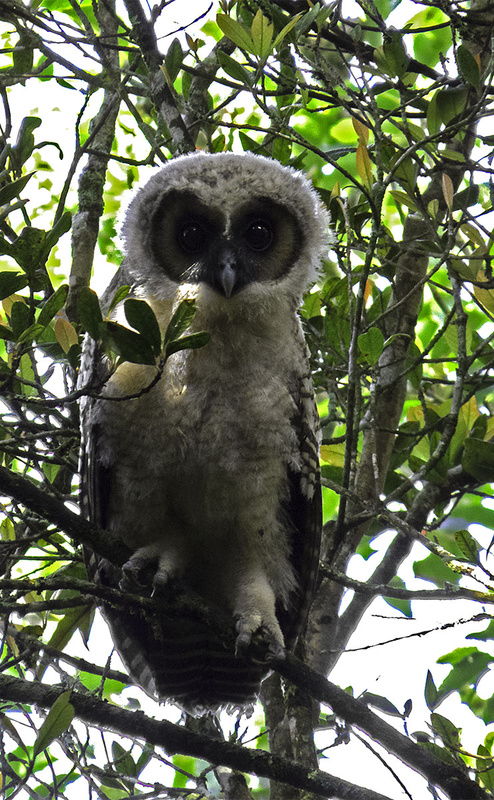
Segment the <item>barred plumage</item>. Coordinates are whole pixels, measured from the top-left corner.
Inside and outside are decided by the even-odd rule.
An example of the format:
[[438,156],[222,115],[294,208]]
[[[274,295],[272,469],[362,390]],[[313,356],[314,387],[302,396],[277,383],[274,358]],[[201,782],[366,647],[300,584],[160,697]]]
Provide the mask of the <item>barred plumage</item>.
[[[192,712],[224,705],[243,706],[254,699],[267,666],[254,664],[247,656],[253,633],[264,632],[267,658],[282,655],[284,645],[292,647],[303,625],[315,582],[321,524],[317,417],[305,344],[297,310],[303,292],[314,278],[327,243],[327,215],[303,175],[269,160],[251,155],[199,154],[174,160],[153,176],[132,201],[123,225],[126,259],[111,288],[130,282],[133,294],[150,303],[163,329],[182,298],[194,298],[197,310],[189,331],[207,330],[211,337],[206,347],[174,353],[167,362],[161,379],[152,390],[118,403],[110,399],[139,394],[156,373],[153,367],[124,363],[106,380],[101,399],[85,399],[81,408],[83,439],[83,490],[86,513],[99,524],[118,534],[135,553],[124,569],[126,585],[140,584],[150,566],[153,579],[141,591],[149,595],[154,584],[157,605],[151,619],[107,607],[106,613],[115,643],[132,676],[149,694],[172,699]],[[237,640],[229,646],[199,620],[169,616],[161,610],[160,596],[175,589],[195,592],[209,608],[227,610],[236,623]],[[81,385],[92,377],[100,381],[106,368],[104,359],[88,339],[81,371]],[[88,565],[93,579],[115,587],[121,579],[120,571],[93,553]]]

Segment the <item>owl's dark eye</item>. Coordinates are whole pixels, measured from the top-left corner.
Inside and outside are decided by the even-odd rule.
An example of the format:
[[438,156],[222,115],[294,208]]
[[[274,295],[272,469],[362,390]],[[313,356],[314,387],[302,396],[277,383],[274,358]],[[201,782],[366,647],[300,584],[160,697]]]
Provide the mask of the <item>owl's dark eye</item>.
[[184,252],[191,255],[197,254],[203,249],[207,242],[208,238],[208,231],[205,225],[200,221],[194,220],[183,224],[179,230],[178,235],[178,240],[181,247]]
[[264,251],[271,245],[274,236],[272,224],[269,220],[261,219],[257,219],[250,222],[243,234],[246,244],[253,250],[260,252]]

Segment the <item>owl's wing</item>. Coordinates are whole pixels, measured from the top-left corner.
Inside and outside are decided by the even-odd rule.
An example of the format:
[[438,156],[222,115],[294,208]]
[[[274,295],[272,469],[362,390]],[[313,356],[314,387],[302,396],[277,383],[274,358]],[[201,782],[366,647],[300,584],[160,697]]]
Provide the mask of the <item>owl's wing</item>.
[[292,593],[288,609],[278,608],[277,613],[287,647],[292,648],[305,626],[315,590],[317,580],[322,527],[322,505],[319,460],[319,418],[315,402],[311,374],[307,362],[307,372],[296,380],[293,395],[297,410],[293,422],[298,438],[301,470],[288,469],[289,495],[284,511],[292,532],[292,547],[291,560],[298,583],[296,591]]

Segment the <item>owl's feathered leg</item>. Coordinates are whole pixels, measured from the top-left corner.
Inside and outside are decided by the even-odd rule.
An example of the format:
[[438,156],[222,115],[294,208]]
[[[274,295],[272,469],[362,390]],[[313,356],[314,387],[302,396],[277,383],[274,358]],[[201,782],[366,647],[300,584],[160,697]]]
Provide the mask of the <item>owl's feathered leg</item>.
[[234,614],[238,635],[236,639],[236,649],[237,653],[247,650],[251,646],[254,634],[260,633],[265,651],[262,661],[268,661],[274,658],[282,658],[285,650],[283,636],[275,613],[276,599],[273,591],[264,573],[258,569],[245,570],[237,586],[234,601]]

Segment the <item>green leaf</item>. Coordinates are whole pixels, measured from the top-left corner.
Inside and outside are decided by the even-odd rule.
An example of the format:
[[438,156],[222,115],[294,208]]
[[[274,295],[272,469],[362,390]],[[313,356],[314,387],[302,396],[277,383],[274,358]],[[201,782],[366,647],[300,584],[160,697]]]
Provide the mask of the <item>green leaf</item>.
[[447,125],[454,119],[462,114],[465,108],[468,95],[468,90],[463,87],[456,87],[445,89],[439,89],[436,94],[437,111],[442,122]]
[[479,66],[475,58],[468,48],[463,44],[458,47],[456,54],[456,59],[459,70],[464,80],[476,89],[480,89],[480,73]]
[[385,697],[369,692],[365,691],[359,699],[363,702],[376,708],[389,715],[402,718],[403,714]]
[[273,49],[276,49],[283,41],[287,35],[302,17],[304,13],[298,13],[291,18],[289,22],[285,25],[276,37],[273,43]]
[[68,292],[68,285],[63,284],[50,296],[43,306],[36,322],[43,327],[49,324],[49,323],[57,313],[65,304]]
[[462,467],[469,473],[482,483],[486,483],[494,480],[494,443],[471,438],[467,438],[464,443],[464,448],[462,460]]
[[368,329],[370,330],[358,336],[358,346],[360,351],[367,362],[372,365],[377,363],[382,352],[384,344],[384,337],[382,331],[375,327]]
[[433,136],[439,132],[441,126],[442,120],[439,111],[437,103],[437,91],[428,104],[427,109],[427,124],[428,130],[430,135]]
[[401,78],[405,74],[410,59],[405,49],[402,36],[397,33],[391,33],[383,44],[382,48],[388,69],[389,74]]
[[178,338],[189,326],[196,313],[196,305],[194,300],[186,299],[181,302],[172,317],[167,327],[164,338],[164,345]]
[[9,272],[5,271],[0,273],[0,301],[13,294],[14,294],[27,285],[27,278],[24,274],[17,272]]
[[266,16],[263,15],[259,8],[254,17],[251,27],[251,32],[252,42],[256,53],[262,61],[266,60],[272,51],[273,25]]
[[25,330],[29,328],[32,322],[31,312],[28,306],[22,301],[13,302],[10,313],[11,325],[14,337],[17,340]]
[[115,293],[112,299],[108,311],[109,315],[117,305],[129,295],[130,291],[130,285],[124,285],[119,287]]
[[[126,751],[116,740],[112,744],[113,763],[118,772],[131,777],[136,777],[136,766],[131,754],[130,751]],[[129,789],[132,785],[130,782]]]
[[210,334],[204,330],[200,332],[194,333],[169,342],[166,346],[166,356],[167,358],[174,353],[186,349],[197,349],[206,345],[210,339]]
[[55,321],[54,327],[54,331],[57,342],[59,343],[64,353],[68,354],[72,347],[78,345],[79,338],[76,330],[72,324],[66,319],[62,317],[58,317]]
[[156,355],[160,354],[161,348],[161,334],[159,325],[154,312],[150,305],[144,301],[133,298],[128,298],[124,303],[125,315],[129,325],[143,335],[146,340],[151,346]]
[[182,66],[184,56],[180,42],[178,38],[175,38],[172,42],[165,57],[164,61],[167,75],[171,84],[173,84]]
[[494,762],[490,751],[482,744],[478,748],[477,752],[476,767],[481,783],[484,787],[494,793]]
[[250,34],[241,24],[225,14],[217,14],[217,23],[222,32],[235,44],[242,49],[255,55],[256,53]]
[[[410,600],[395,598],[384,596],[383,598],[388,605],[402,613],[405,617],[411,618],[412,616],[411,604]],[[405,589],[406,585],[400,577],[395,576],[389,581],[389,585],[401,589]]]
[[78,313],[78,317],[84,331],[88,333],[93,339],[98,340],[100,336],[101,332],[102,315],[97,294],[88,287],[82,287],[79,292],[77,304]]
[[242,131],[239,132],[239,137],[244,151],[251,152],[269,157],[271,155],[266,148],[262,144],[258,142],[254,139],[246,134]]
[[46,236],[45,231],[32,227],[25,227],[22,231],[20,235],[10,247],[10,254],[27,274],[32,276],[36,267],[40,266],[40,257],[43,250]]
[[441,700],[454,691],[459,691],[465,687],[476,686],[480,679],[487,673],[489,666],[494,659],[491,655],[478,650],[477,648],[461,648],[436,660],[439,663],[451,663],[453,667],[438,689],[438,693]]
[[28,753],[27,748],[17,730],[10,720],[8,716],[0,712],[0,727],[9,734],[9,735],[26,754]]
[[74,708],[70,702],[71,689],[62,693],[57,699],[50,710],[38,733],[38,735],[33,747],[33,756],[37,755],[48,747],[50,743],[68,729],[71,723],[75,713]]
[[453,584],[457,584],[460,576],[449,568],[445,562],[437,555],[432,553],[424,559],[414,562],[413,569],[415,576],[424,580],[431,581],[437,586],[442,588],[446,582]]
[[449,720],[443,716],[437,713],[431,713],[431,722],[434,732],[439,735],[445,745],[451,747],[458,748],[460,745],[460,730]]
[[52,249],[61,237],[63,235],[70,230],[72,222],[72,216],[70,212],[65,211],[52,229],[46,233],[45,243],[45,247],[48,253]]
[[252,74],[249,72],[237,61],[222,51],[218,51],[218,61],[220,65],[227,74],[235,80],[239,81],[242,85],[251,86],[253,78]]
[[103,323],[106,336],[105,338],[112,350],[120,356],[122,360],[137,364],[152,365],[156,365],[156,357],[151,346],[143,336],[117,323],[110,321]]
[[455,532],[454,536],[455,540],[460,548],[462,553],[471,563],[478,564],[479,562],[479,558],[478,553],[480,548],[478,544],[471,535],[468,530],[461,530]]
[[442,747],[432,742],[422,741],[418,741],[420,747],[428,752],[436,758],[447,764],[452,765],[458,766],[456,759],[450,751],[444,747]]
[[41,125],[41,118],[27,115],[22,121],[20,126],[16,144],[12,150],[11,154],[11,158],[18,171],[31,155],[34,148],[35,140],[32,132]]
[[428,670],[426,679],[425,690],[424,694],[427,706],[431,711],[437,706],[438,702],[438,691],[432,676],[430,670]]
[[19,196],[22,190],[34,173],[31,172],[11,182],[4,184],[0,189],[0,206],[7,205],[10,201]]

